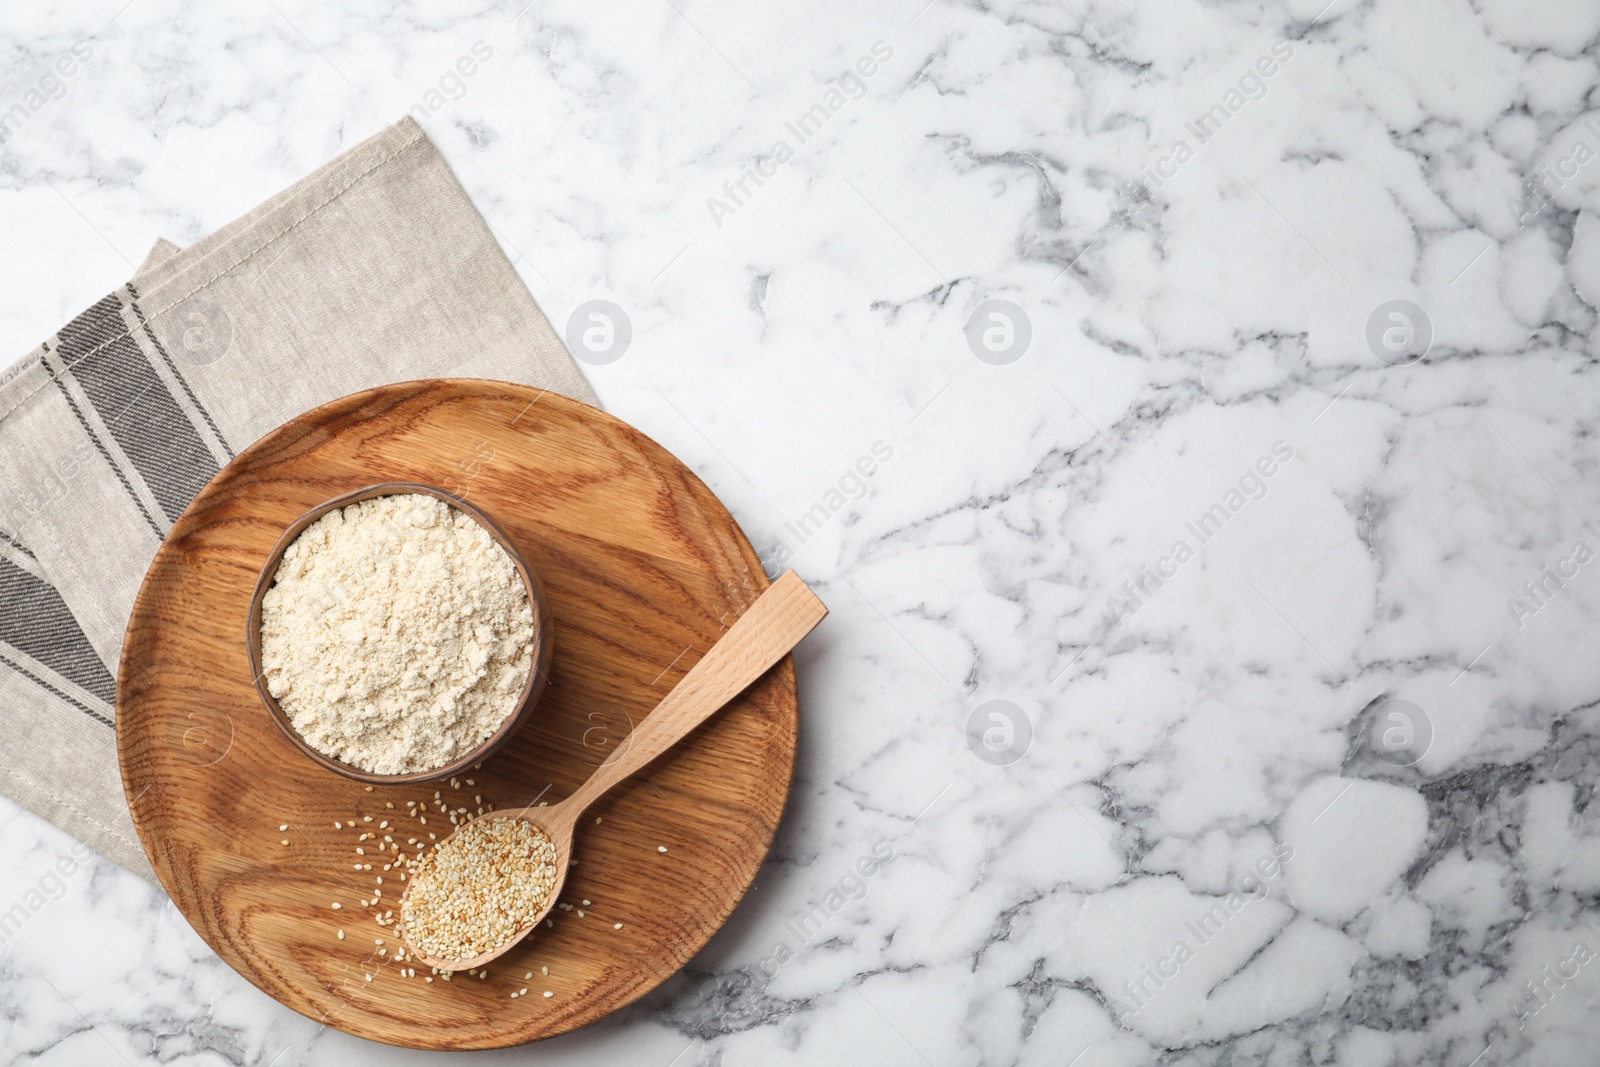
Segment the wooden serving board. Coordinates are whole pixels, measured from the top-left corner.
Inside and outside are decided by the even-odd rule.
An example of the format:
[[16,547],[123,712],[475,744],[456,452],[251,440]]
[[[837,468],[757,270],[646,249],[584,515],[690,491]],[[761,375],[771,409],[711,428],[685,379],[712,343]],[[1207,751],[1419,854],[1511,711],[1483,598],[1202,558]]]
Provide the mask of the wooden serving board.
[[[405,383],[349,396],[294,419],[245,450],[196,497],[160,548],[139,593],[126,634],[118,686],[116,731],[122,774],[135,825],[158,876],[186,918],[223,959],[265,992],[306,1016],[361,1037],[429,1050],[503,1047],[573,1030],[633,1002],[681,967],[723,923],[756,876],[784,808],[796,750],[797,700],[793,658],[786,659],[681,745],[601,800],[579,828],[574,865],[553,922],[489,968],[489,978],[407,979],[390,959],[399,938],[373,916],[397,905],[403,883],[386,876],[378,907],[367,907],[388,852],[356,856],[356,836],[389,821],[400,842],[450,828],[435,806],[426,827],[407,815],[407,800],[432,802],[437,788],[455,808],[554,801],[574,790],[769,583],[755,552],[725,508],[693,473],[646,436],[598,409],[515,383],[452,379]],[[465,782],[369,788],[318,766],[297,751],[272,722],[253,685],[244,637],[250,594],[273,543],[295,518],[322,501],[362,486],[390,480],[430,483],[464,496],[501,522],[541,578],[554,614],[555,653],[551,681],[527,726]]]

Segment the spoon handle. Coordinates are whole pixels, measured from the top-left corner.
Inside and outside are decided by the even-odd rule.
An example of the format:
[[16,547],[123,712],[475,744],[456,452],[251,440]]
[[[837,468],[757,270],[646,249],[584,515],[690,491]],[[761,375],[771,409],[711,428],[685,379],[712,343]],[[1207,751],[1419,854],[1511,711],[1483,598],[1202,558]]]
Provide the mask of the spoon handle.
[[573,818],[622,780],[628,778],[675,744],[750,685],[791,650],[827,615],[827,608],[792,570],[779,577],[709,650],[659,704],[633,730],[591,777],[561,804]]

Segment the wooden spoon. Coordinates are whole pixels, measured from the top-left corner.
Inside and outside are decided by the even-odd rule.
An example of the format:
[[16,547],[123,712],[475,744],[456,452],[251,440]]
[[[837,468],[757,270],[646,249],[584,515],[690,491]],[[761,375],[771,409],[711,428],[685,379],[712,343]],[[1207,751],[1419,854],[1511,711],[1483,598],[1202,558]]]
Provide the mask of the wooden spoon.
[[[597,799],[677,743],[789,653],[827,614],[827,608],[791,570],[776,580],[730,628],[579,788],[556,805],[494,811],[463,823],[438,846],[445,847],[457,832],[478,819],[520,818],[531,822],[548,835],[556,847],[556,877],[542,907],[531,923],[502,945],[470,959],[456,961],[433,959],[412,944],[402,922],[400,931],[409,955],[428,966],[454,972],[480,967],[508,951],[544,920],[557,901],[570,865],[576,822]],[[400,900],[403,916],[413,880]]]

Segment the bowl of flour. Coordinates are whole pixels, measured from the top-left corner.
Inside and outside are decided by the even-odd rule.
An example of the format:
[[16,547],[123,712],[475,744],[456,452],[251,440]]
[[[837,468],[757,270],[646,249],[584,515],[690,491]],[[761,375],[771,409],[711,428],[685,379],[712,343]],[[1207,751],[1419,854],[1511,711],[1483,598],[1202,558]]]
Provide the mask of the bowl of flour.
[[290,525],[269,556],[252,599],[248,628],[249,659],[264,704],[291,741],[314,761],[342,775],[370,783],[398,784],[448,778],[482,761],[507,741],[529,716],[547,677],[553,646],[550,615],[537,578],[503,530],[482,511],[438,487],[386,482],[326,501]]

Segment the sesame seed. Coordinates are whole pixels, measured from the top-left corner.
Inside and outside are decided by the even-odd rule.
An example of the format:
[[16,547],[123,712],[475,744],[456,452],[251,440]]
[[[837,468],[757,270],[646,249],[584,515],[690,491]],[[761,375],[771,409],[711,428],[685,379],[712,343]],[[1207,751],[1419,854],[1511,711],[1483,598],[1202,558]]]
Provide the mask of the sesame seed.
[[543,997],[549,998],[554,996],[553,991],[548,991],[548,990],[543,993]]
[[287,823],[280,825],[279,829],[281,833],[289,828]]
[[345,932],[341,929],[337,931],[337,937],[341,940],[345,939]]
[[623,923],[614,923],[614,929],[619,930],[623,929]]
[[597,826],[603,821],[603,817],[596,817],[595,822]]
[[663,853],[667,853],[669,849],[665,846],[658,846],[658,852]]
[[588,899],[583,899],[581,903],[585,906],[590,906],[592,902]]
[[518,991],[518,995],[525,995],[528,991],[525,986]]
[[291,842],[287,839],[282,839],[280,843],[284,846],[288,846]]
[[541,969],[541,973],[546,976],[550,975],[548,966],[543,966]]
[[367,792],[371,792],[373,791],[373,787],[369,785],[365,787],[365,791]]
[[372,817],[368,816],[364,816],[363,819],[364,822],[373,822]]
[[342,825],[340,821],[335,821],[333,825],[336,830],[342,829]]
[[533,973],[530,971],[525,974],[525,980],[529,980],[533,977]]
[[422,858],[401,910],[410,943],[437,959],[469,959],[509,942],[536,918],[554,887],[557,857],[554,843],[541,829],[521,819],[498,818],[474,821],[431,854]]
[[334,910],[338,910],[342,908],[342,904],[339,902],[333,902],[331,906]]

